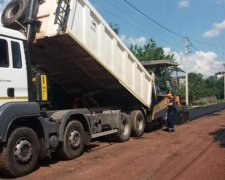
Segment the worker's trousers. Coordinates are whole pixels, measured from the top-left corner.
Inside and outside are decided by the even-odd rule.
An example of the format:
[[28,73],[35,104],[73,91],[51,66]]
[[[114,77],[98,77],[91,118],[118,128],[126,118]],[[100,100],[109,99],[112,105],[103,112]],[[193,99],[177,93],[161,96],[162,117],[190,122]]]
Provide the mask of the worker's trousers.
[[168,123],[167,127],[170,128],[174,128],[174,112],[173,111],[169,111],[167,115],[167,123]]

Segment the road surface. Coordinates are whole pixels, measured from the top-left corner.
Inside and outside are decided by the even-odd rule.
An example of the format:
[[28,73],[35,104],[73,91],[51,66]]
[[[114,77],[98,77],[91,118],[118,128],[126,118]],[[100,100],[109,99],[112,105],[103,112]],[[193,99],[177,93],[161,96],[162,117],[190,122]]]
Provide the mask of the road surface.
[[[127,180],[143,180],[147,179],[154,180],[225,180],[225,148],[221,144],[225,136],[225,109],[213,114],[199,118],[195,120],[176,127],[175,133],[169,133],[159,129],[150,133],[146,133],[140,138],[130,138],[129,142],[121,143],[93,142],[85,148],[84,154],[80,157],[76,159],[68,161],[63,161],[54,156],[52,160],[45,161],[40,163],[32,174],[17,179],[24,180],[68,180],[72,179],[81,180]],[[7,178],[0,175],[0,179],[7,179]]]

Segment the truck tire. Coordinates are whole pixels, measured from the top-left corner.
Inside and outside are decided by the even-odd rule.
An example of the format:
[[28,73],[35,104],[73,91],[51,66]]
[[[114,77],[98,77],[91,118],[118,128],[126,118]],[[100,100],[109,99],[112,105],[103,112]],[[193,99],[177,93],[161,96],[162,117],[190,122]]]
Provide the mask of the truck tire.
[[136,110],[132,111],[130,115],[131,125],[131,136],[135,137],[139,137],[143,135],[145,128],[145,119],[142,112],[139,110]]
[[40,147],[39,146],[39,142],[38,138],[36,134],[32,129],[25,127],[21,127],[14,130],[9,137],[7,142],[6,143],[2,145],[0,152],[0,168],[2,173],[6,175],[16,177],[24,175],[30,173],[34,168],[35,167],[38,160]]
[[122,113],[121,116],[121,129],[119,129],[119,131],[117,133],[110,135],[108,139],[111,141],[119,142],[123,142],[128,141],[131,133],[131,125],[130,120],[128,115],[124,113]]
[[79,156],[83,153],[84,145],[84,138],[85,132],[84,134],[84,129],[81,123],[77,121],[71,121],[66,127],[64,133],[64,137],[63,142],[59,144],[58,153],[58,154],[61,158],[66,159],[68,160],[73,159]]
[[17,21],[22,24],[23,24],[24,21],[26,17],[26,12],[28,5],[28,0],[12,0],[14,1],[10,1],[3,11],[1,19],[2,23],[5,27],[11,28],[16,30],[21,29],[21,27],[18,23],[14,22]]

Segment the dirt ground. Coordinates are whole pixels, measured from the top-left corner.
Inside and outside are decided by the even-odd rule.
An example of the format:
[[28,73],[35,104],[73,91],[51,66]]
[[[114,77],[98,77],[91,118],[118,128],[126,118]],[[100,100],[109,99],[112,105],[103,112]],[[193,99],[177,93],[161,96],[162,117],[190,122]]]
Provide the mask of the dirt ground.
[[[109,143],[96,141],[87,146],[83,155],[76,159],[68,161],[63,161],[54,156],[52,160],[41,162],[33,173],[18,179],[25,180],[38,180],[42,179],[55,180],[68,180],[72,179],[81,180],[106,180],[143,180],[147,179],[154,180],[170,180],[174,179],[179,180],[225,180],[225,147],[221,145],[222,137],[225,137],[225,110],[223,110],[176,127],[175,133],[169,133],[159,129],[149,133],[145,133],[142,138],[130,138],[129,142],[121,143]],[[5,178],[0,175],[0,179],[7,179]]]

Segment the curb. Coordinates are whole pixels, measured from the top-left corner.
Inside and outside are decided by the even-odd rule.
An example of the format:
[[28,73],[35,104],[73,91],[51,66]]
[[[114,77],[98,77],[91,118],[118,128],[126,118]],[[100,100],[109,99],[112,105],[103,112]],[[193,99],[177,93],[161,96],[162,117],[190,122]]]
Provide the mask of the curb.
[[180,125],[184,123],[184,122],[191,121],[198,118],[215,112],[219,111],[223,109],[225,109],[225,102],[223,103],[222,103],[206,106],[202,107],[198,107],[191,109],[189,109],[185,111],[181,111],[176,114],[174,120],[176,125]]

